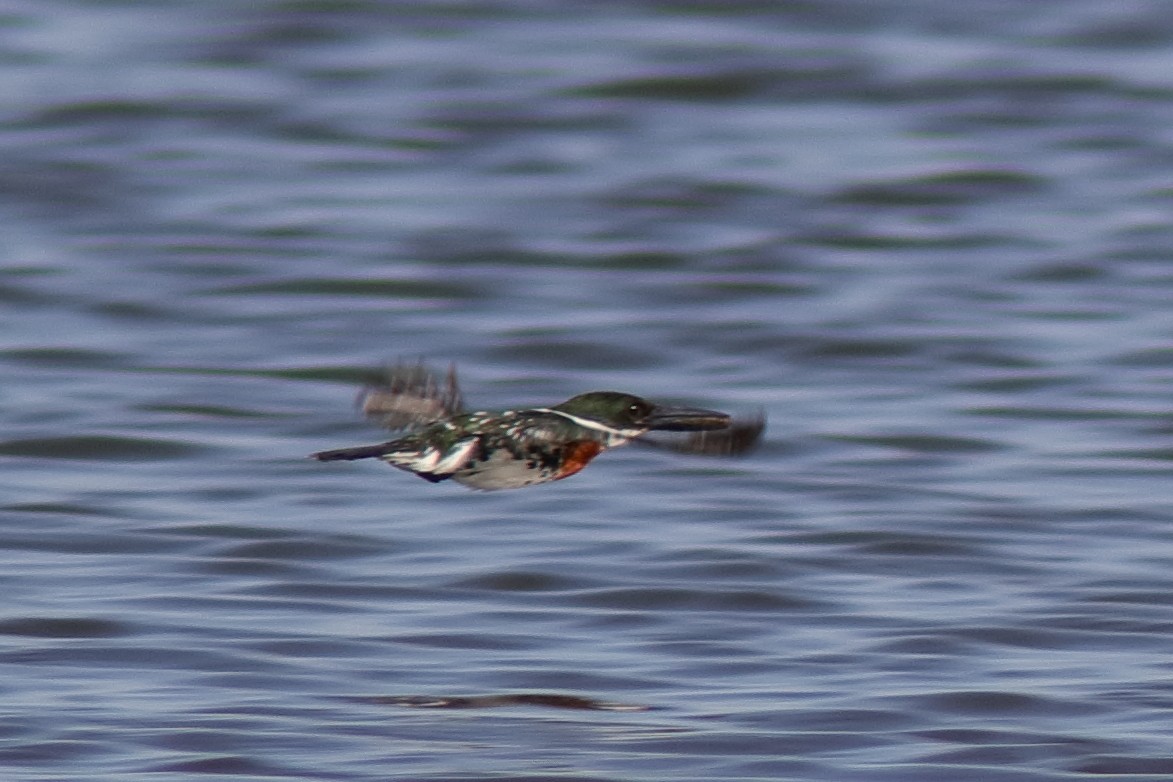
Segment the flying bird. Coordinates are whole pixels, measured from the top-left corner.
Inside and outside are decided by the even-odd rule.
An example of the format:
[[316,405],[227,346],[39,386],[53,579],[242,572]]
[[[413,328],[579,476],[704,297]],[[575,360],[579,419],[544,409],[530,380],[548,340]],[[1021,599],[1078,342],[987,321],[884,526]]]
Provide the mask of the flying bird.
[[[597,391],[580,394],[556,405],[495,411],[465,412],[454,365],[443,379],[422,364],[392,366],[382,380],[365,388],[358,398],[359,407],[366,416],[391,431],[403,433],[398,438],[378,444],[327,450],[312,454],[319,462],[376,458],[435,483],[450,479],[474,489],[489,490],[517,488],[563,479],[578,472],[603,451],[634,440],[678,452],[705,455],[739,455],[755,447],[765,427],[765,415],[739,421],[724,413],[698,408],[663,406],[624,392]],[[685,433],[681,439],[658,440],[644,436],[658,432]]]

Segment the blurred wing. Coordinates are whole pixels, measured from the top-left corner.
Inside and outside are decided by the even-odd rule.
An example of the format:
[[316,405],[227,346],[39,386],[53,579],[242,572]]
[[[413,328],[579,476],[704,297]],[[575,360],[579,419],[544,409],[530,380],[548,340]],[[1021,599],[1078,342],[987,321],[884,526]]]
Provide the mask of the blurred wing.
[[446,376],[442,379],[422,363],[412,365],[400,364],[389,367],[384,378],[366,387],[359,395],[358,404],[364,415],[384,428],[391,430],[415,429],[462,412],[463,404],[456,376],[455,366],[451,365]]
[[669,436],[658,434],[654,437],[643,436],[635,442],[678,453],[708,456],[727,457],[744,455],[756,448],[766,427],[766,417],[764,411],[760,411],[751,418],[734,418],[730,425],[723,429],[685,433]]

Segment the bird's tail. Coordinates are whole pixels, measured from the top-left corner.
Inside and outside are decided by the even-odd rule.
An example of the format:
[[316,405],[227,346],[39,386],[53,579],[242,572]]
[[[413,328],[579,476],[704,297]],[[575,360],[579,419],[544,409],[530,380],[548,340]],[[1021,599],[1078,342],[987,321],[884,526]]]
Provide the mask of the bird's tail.
[[354,460],[380,457],[392,450],[393,443],[383,443],[375,445],[359,446],[324,451],[311,454],[310,458],[321,461]]

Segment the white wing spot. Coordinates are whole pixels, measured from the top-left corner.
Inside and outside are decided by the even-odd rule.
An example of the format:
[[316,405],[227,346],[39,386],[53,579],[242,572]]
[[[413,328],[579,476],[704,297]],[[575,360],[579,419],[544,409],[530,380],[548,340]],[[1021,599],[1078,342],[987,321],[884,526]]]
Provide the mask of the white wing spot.
[[472,437],[457,442],[451,450],[428,471],[440,475],[454,472],[465,464],[479,441],[479,437]]

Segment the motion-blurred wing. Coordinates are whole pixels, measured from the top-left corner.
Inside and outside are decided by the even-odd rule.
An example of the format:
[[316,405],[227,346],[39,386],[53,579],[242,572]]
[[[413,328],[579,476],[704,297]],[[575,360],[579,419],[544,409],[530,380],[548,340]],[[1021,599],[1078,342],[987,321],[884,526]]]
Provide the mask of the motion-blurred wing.
[[451,365],[446,377],[442,378],[422,363],[412,365],[400,364],[389,367],[383,379],[366,387],[360,394],[358,404],[364,415],[385,428],[393,431],[415,429],[463,412],[463,403],[456,376],[455,366]]
[[679,435],[667,436],[658,433],[653,437],[646,436],[639,438],[635,442],[679,453],[707,456],[727,457],[744,455],[756,448],[766,427],[766,417],[764,411],[760,411],[752,418],[734,418],[730,425],[723,429],[693,432]]

